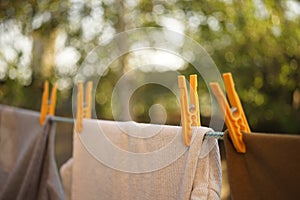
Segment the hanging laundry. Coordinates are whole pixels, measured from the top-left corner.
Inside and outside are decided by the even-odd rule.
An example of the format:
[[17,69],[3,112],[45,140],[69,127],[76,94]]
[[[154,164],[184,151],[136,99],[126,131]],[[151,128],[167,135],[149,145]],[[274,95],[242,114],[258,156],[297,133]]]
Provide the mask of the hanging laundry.
[[67,200],[71,200],[71,194],[72,178],[72,174],[73,158],[71,158],[63,164],[60,169],[60,173],[64,190],[65,194],[65,199]]
[[204,134],[212,129],[201,127],[194,128],[190,147],[186,147],[182,139],[181,131],[181,127],[160,125],[139,124],[132,122],[118,122],[94,120],[83,120],[83,131],[80,133],[74,133],[74,139],[71,199],[76,200],[87,199],[91,200],[96,199],[103,199],[107,200],[120,199],[126,200],[143,199],[220,199],[221,185],[221,168],[219,151],[217,140],[213,138],[204,138]]
[[54,143],[55,125],[48,119],[46,119],[45,125],[41,126],[39,122],[40,114],[36,112],[4,106],[0,105],[0,200],[11,200],[9,199],[20,200],[28,199],[36,200],[57,200],[64,199],[63,192],[56,166],[56,163],[54,157]]
[[232,143],[227,131],[224,136],[224,140],[226,152],[227,165],[231,195],[232,199],[239,199],[248,200],[258,199],[283,200],[287,199],[292,200],[300,199],[299,180],[300,182],[300,137],[280,134],[265,134],[259,133],[243,134],[243,139],[246,145],[246,152],[242,154],[237,152]]

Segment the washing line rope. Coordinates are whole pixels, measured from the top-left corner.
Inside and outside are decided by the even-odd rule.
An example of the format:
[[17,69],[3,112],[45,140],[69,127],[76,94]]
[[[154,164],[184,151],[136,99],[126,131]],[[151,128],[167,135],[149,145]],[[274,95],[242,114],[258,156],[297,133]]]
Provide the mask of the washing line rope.
[[[61,117],[56,116],[52,116],[51,115],[50,120],[54,122],[70,123],[74,123],[75,120],[73,118]],[[213,137],[219,139],[223,139],[223,132],[220,132],[210,131],[206,133],[205,136],[206,137]]]

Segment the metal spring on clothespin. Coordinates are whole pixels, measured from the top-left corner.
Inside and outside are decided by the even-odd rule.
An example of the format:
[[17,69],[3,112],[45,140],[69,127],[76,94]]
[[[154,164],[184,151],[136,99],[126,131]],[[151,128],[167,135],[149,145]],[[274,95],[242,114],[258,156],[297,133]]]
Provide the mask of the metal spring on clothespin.
[[80,133],[82,131],[83,127],[82,122],[84,117],[85,118],[91,118],[92,102],[92,91],[93,83],[92,81],[88,81],[86,88],[85,101],[84,103],[84,95],[83,82],[78,82],[77,89],[78,89],[77,94],[77,98],[76,121],[76,125],[75,127],[76,131]]
[[43,91],[41,107],[40,112],[40,124],[43,125],[44,125],[45,121],[47,115],[53,116],[55,114],[56,100],[57,87],[56,84],[54,84],[51,92],[50,100],[48,100],[49,96],[49,85],[48,81],[45,81],[44,86],[44,91]]

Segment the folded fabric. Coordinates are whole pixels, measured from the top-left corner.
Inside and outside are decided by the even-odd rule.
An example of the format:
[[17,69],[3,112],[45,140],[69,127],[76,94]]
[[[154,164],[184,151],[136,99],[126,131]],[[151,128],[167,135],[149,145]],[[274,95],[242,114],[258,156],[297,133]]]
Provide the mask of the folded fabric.
[[227,165],[231,195],[232,199],[237,199],[250,200],[256,199],[285,200],[300,199],[299,180],[300,182],[300,137],[283,134],[265,134],[259,133],[243,134],[243,139],[246,145],[246,154],[237,153],[235,150],[227,132],[224,134],[224,140],[226,152]]
[[51,200],[64,199],[63,192],[56,166],[54,155],[54,142],[55,126],[47,119],[44,126],[39,125],[39,113],[0,105],[0,200],[22,200],[26,199]]
[[67,200],[71,200],[71,192],[72,178],[72,174],[73,158],[71,158],[61,166],[60,171],[61,179],[62,177],[62,182],[65,194],[65,199]]
[[214,138],[204,139],[204,134],[211,129],[203,127],[198,127],[193,129],[193,135],[191,145],[189,148],[184,145],[181,134],[181,127],[171,126],[140,124],[132,122],[117,122],[93,120],[84,120],[83,125],[83,131],[80,133],[74,133],[74,137],[72,187],[71,195],[73,200],[90,199],[103,199],[107,200],[118,199],[128,200],[145,199],[220,199],[221,185],[221,168],[219,151],[217,142]]

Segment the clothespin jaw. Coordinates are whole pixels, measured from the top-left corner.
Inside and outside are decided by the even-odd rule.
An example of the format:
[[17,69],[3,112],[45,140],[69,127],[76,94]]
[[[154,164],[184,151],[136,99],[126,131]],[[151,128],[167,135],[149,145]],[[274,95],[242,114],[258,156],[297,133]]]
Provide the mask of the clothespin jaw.
[[192,134],[191,119],[188,107],[187,90],[184,76],[178,76],[178,84],[180,91],[180,99],[181,113],[182,131],[183,139],[186,146],[190,146],[190,143]]
[[218,83],[210,83],[210,88],[211,86],[212,91],[216,98],[218,102],[221,112],[225,118],[225,123],[234,146],[237,151],[237,152],[244,153],[246,152],[246,147],[243,141],[241,132],[240,127],[238,123],[238,118],[233,116],[229,105]]
[[237,108],[237,111],[232,114],[235,115],[236,115],[241,117],[242,119],[240,124],[241,126],[241,130],[242,130],[248,133],[251,132],[250,129],[249,125],[244,112],[243,107],[241,103],[240,99],[235,89],[234,80],[233,82],[232,74],[230,73],[224,73],[223,76],[223,78],[227,94],[228,98],[230,102],[231,106]]
[[199,103],[199,99],[197,89],[198,84],[197,81],[197,76],[195,73],[194,75],[190,75],[190,102],[192,106],[190,110],[190,111],[192,115],[192,126],[201,126],[200,119]]
[[93,83],[94,82],[90,81],[87,83],[86,90],[86,107],[84,109],[85,118],[91,118],[92,102],[92,91]]
[[[75,127],[77,132],[81,132],[83,128],[82,123],[83,118],[91,118],[92,98],[92,87],[93,85],[91,81],[87,83],[85,99],[86,101],[84,102],[84,95],[83,82],[78,82],[77,89],[77,98],[76,121],[76,125]],[[86,106],[83,104],[86,103]]]
[[76,118],[76,130],[77,132],[81,132],[82,130],[83,111],[83,82],[78,82],[77,89],[77,101]]
[[243,141],[242,135],[241,131],[247,132],[251,132],[247,121],[238,95],[235,90],[233,81],[231,73],[227,73],[223,75],[225,87],[231,104],[231,106],[236,108],[236,111],[232,113],[228,102],[218,83],[210,83],[210,87],[218,102],[220,109],[222,113],[225,117],[225,123],[229,132],[230,137],[237,152],[244,153],[246,152],[246,147],[244,142]]
[[180,98],[181,112],[182,132],[184,142],[186,146],[190,146],[190,143],[192,135],[192,126],[200,126],[200,120],[199,105],[198,101],[197,84],[197,75],[191,75],[190,78],[190,99],[192,106],[191,110],[189,108],[188,101],[188,97],[186,85],[184,76],[178,76],[178,84],[180,91]]
[[47,114],[52,116],[55,114],[56,100],[57,87],[56,84],[54,84],[52,89],[50,99],[50,103],[48,99],[49,95],[49,82],[47,81],[45,81],[44,85],[44,89],[42,97],[41,109],[40,112],[40,124],[43,125],[45,121],[46,117]]

